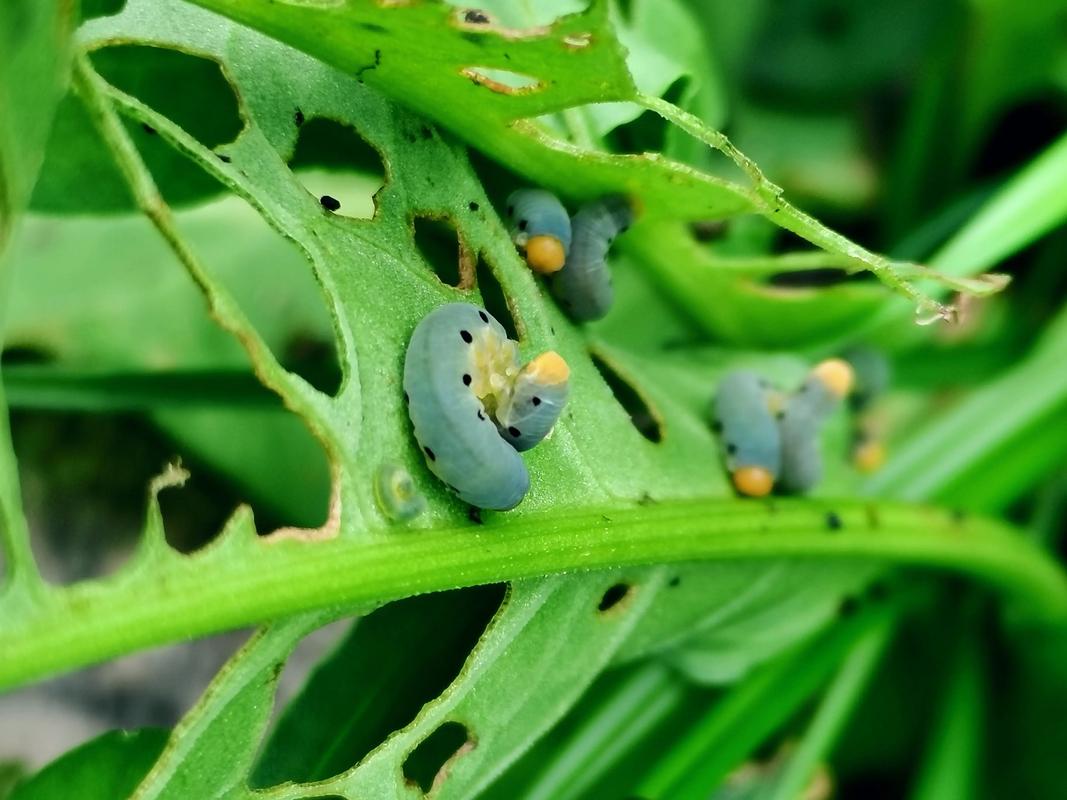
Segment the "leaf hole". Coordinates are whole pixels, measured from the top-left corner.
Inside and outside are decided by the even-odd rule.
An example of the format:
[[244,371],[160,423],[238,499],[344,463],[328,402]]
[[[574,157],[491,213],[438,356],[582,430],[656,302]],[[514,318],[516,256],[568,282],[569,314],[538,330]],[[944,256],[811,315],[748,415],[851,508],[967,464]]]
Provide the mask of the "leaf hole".
[[489,313],[498,320],[505,330],[509,338],[516,340],[521,339],[521,330],[512,312],[511,305],[494,271],[480,253],[477,263],[476,270],[477,285],[484,306]]
[[[97,49],[90,56],[94,67],[110,84],[142,101],[177,124],[211,150],[236,139],[243,126],[235,93],[217,61],[168,48],[136,44],[119,44]],[[144,138],[143,134],[135,139],[139,146]]]
[[[326,658],[316,664],[290,708],[281,713],[265,742],[252,773],[252,787],[264,788],[288,781],[308,782],[326,779],[352,768],[394,732],[412,723],[424,705],[438,696],[458,677],[467,658],[505,598],[506,585],[498,584],[417,596],[385,605],[357,621]],[[433,765],[417,759],[413,762],[429,784],[442,764],[467,739],[465,735]],[[308,751],[322,753],[319,758],[307,759]],[[367,686],[379,687],[379,692],[368,692]],[[308,719],[316,723],[309,729]]]
[[[172,49],[145,45],[115,45],[93,50],[89,57],[100,74],[116,87],[132,95],[170,119],[207,146],[214,147],[234,140],[243,126],[236,97],[217,62]],[[70,92],[58,106],[39,179],[34,189],[32,207],[43,211],[76,213],[130,211],[135,209],[129,190],[78,95]],[[190,167],[189,159],[150,128],[125,118],[121,121],[167,201],[177,207],[220,193],[222,186],[207,173]]]
[[387,172],[383,156],[354,127],[323,117],[305,118],[302,111],[301,115],[297,142],[289,163],[290,168],[311,195],[323,203],[322,198],[331,198],[337,206],[331,212],[338,216],[354,219],[372,219],[376,210],[374,197],[387,183]]
[[475,281],[475,256],[470,250],[453,221],[449,218],[426,215],[414,217],[412,224],[415,244],[423,258],[443,284],[463,290],[473,288]]
[[342,381],[342,373],[336,348],[331,340],[324,340],[320,334],[301,331],[296,331],[287,339],[282,347],[280,361],[283,367],[301,377],[321,392],[334,397],[338,391]]
[[516,95],[527,94],[539,91],[546,87],[540,79],[525,74],[512,71],[480,66],[469,66],[461,69],[459,73],[476,84],[487,88],[496,93],[510,95]]
[[406,781],[419,787],[424,794],[441,785],[447,778],[452,764],[460,757],[474,748],[476,742],[465,726],[455,721],[449,721],[444,723],[418,744],[405,761],[403,765],[403,773]]
[[633,386],[597,353],[593,351],[591,355],[594,365],[611,390],[616,399],[628,414],[633,425],[642,436],[651,442],[658,443],[663,440],[663,427],[659,417],[638,390]]
[[611,586],[605,591],[598,604],[598,612],[605,613],[617,608],[632,595],[634,588],[631,584],[620,582]]

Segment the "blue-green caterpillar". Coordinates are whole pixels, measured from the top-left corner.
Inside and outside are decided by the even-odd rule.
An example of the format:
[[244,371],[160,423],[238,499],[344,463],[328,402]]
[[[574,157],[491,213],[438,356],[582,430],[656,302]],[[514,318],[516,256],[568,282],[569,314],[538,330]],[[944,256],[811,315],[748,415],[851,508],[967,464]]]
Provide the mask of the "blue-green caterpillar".
[[488,312],[466,303],[452,303],[432,311],[416,327],[407,350],[404,369],[404,386],[414,433],[432,471],[465,501],[479,508],[506,510],[519,504],[529,487],[529,474],[518,451],[533,447],[549,433],[566,401],[569,371],[563,359],[553,352],[544,353],[520,369],[517,344],[508,338],[503,328]]
[[608,251],[616,236],[628,229],[633,220],[634,212],[628,200],[621,196],[610,196],[583,206],[571,220],[571,244],[564,267],[551,278],[550,288],[570,317],[578,321],[591,321],[605,317],[613,302],[614,292],[606,260]]
[[565,208],[554,194],[540,189],[519,189],[507,197],[507,211],[512,239],[523,252],[530,269],[540,274],[552,274],[563,268],[572,242],[571,220]]
[[891,367],[884,353],[865,345],[856,345],[844,351],[841,356],[853,367],[855,382],[848,402],[855,415],[851,459],[855,467],[863,472],[873,472],[881,467],[886,457],[886,447],[877,415],[870,410],[876,399],[886,391],[891,379]]
[[726,374],[720,382],[712,406],[712,427],[721,438],[727,469],[738,493],[753,496],[763,496],[770,493],[781,469],[781,439],[779,429],[769,404],[770,396],[766,382],[755,373],[748,370],[736,370]]
[[778,416],[778,424],[781,440],[781,487],[785,492],[800,493],[808,491],[821,479],[823,470],[820,435],[822,425],[848,393],[853,382],[853,371],[848,363],[840,359],[828,359],[815,366],[797,391],[788,398]]

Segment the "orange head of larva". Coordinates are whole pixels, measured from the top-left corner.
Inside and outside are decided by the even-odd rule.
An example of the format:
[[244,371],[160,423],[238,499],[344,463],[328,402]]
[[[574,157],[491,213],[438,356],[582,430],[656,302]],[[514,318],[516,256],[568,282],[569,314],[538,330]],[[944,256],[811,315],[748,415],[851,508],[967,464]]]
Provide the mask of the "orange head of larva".
[[744,495],[755,497],[767,496],[773,488],[774,478],[770,471],[764,468],[756,466],[746,466],[733,471],[732,479],[737,491]]
[[812,372],[833,394],[840,398],[848,394],[853,384],[854,378],[854,371],[850,364],[842,359],[832,358],[823,361],[815,366]]
[[534,379],[543,384],[560,384],[566,382],[569,378],[569,367],[564,359],[554,351],[546,351],[535,358],[527,365],[526,370]]
[[866,439],[855,446],[853,452],[853,461],[857,469],[866,473],[877,471],[884,464],[886,457],[886,451],[883,443],[875,439]]
[[531,236],[527,241],[525,249],[527,263],[533,271],[545,275],[557,272],[564,266],[566,255],[562,242],[556,237],[549,235]]

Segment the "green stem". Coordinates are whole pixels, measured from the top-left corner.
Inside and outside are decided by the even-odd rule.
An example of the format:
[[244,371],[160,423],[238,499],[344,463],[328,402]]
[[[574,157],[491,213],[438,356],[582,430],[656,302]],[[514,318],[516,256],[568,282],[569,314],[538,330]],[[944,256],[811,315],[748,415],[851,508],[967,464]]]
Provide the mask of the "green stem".
[[982,654],[975,636],[975,617],[965,619],[972,626],[969,631],[962,632],[953,663],[945,687],[943,704],[935,724],[921,769],[909,796],[913,800],[937,800],[941,798],[974,797],[978,794],[977,778],[981,755],[984,688]]
[[819,706],[799,746],[790,756],[781,775],[765,794],[767,800],[792,800],[801,796],[814,771],[832,747],[878,664],[889,642],[893,628],[892,619],[886,618],[864,632],[849,653]]
[[[886,285],[910,299],[916,306],[918,311],[932,314],[935,319],[952,319],[955,311],[925,295],[901,275],[893,262],[860,246],[825,226],[817,220],[788,203],[783,197],[783,190],[765,177],[753,161],[738,150],[725,135],[709,126],[697,117],[658,97],[639,94],[635,101],[729,157],[746,174],[752,185],[753,198],[760,213],[780,226],[795,233],[815,245],[850,260],[858,269],[871,271]],[[934,272],[930,277],[941,277]]]
[[[1067,577],[1047,555],[1004,523],[982,518],[964,519],[926,507],[847,501],[776,500],[772,503],[716,499],[667,502],[642,506],[566,509],[516,516],[492,515],[482,527],[463,526],[312,541],[256,538],[247,512],[211,546],[190,556],[173,553],[138,560],[116,576],[55,591],[14,615],[0,606],[0,688],[169,641],[203,635],[322,607],[351,608],[446,589],[562,573],[664,563],[771,560],[799,557],[879,560],[955,570],[985,581],[1019,601],[1043,621],[1067,621]],[[826,513],[832,508],[838,518],[828,527]]]

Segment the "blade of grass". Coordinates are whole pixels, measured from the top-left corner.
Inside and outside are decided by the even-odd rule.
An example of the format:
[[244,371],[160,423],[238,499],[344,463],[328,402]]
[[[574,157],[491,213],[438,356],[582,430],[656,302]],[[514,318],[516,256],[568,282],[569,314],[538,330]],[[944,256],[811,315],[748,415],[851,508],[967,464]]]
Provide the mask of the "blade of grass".
[[792,800],[800,796],[821,761],[826,758],[860,698],[889,643],[893,628],[893,619],[885,618],[865,630],[851,647],[831,685],[822,700],[798,747],[789,758],[782,774],[762,796],[769,800]]

